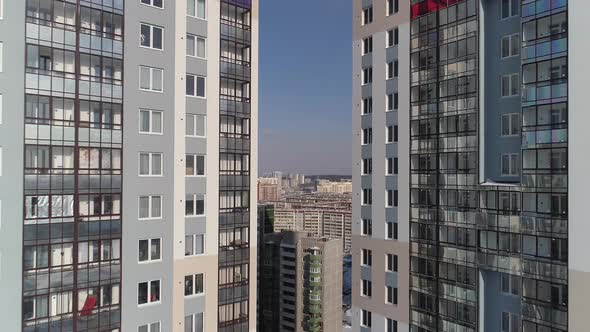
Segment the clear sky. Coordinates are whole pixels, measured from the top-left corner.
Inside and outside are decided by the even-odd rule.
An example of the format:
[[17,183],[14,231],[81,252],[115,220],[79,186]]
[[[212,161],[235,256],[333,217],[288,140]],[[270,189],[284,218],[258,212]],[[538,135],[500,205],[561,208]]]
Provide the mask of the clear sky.
[[260,23],[259,142],[259,172],[277,170],[309,174],[351,174],[352,135],[351,90],[352,5],[350,0],[260,0]]

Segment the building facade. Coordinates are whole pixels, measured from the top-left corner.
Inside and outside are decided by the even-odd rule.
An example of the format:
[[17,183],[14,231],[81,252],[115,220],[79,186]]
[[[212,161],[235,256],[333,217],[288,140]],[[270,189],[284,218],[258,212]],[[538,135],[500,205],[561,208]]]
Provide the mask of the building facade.
[[286,232],[266,234],[261,240],[260,249],[259,284],[263,285],[259,290],[260,299],[258,317],[258,331],[264,332],[287,331],[307,332],[316,331],[336,332],[342,331],[342,240],[311,237],[307,233],[286,231]]
[[245,0],[65,0],[0,1],[0,188],[0,205],[0,279],[7,297],[0,301],[6,331],[255,331],[256,296],[256,248],[256,202],[256,179],[257,141],[258,1]]
[[[409,268],[403,272],[409,275],[409,289],[401,295],[400,300],[409,299],[406,326],[396,328],[415,332],[436,331],[462,331],[551,332],[584,330],[589,322],[583,304],[590,292],[588,285],[590,261],[584,253],[584,232],[588,230],[584,219],[583,192],[590,179],[580,171],[590,163],[583,147],[588,138],[580,122],[589,118],[583,110],[581,84],[588,73],[587,61],[582,60],[589,52],[581,37],[589,26],[582,13],[589,8],[586,3],[573,1],[485,0],[453,1],[418,0],[410,2],[404,17],[410,20],[410,28],[400,35],[400,43],[408,42],[407,59],[400,66],[409,70],[408,80],[399,84],[409,89],[407,117],[408,150],[398,149],[400,161],[407,159],[409,173],[408,214],[410,247]],[[368,30],[378,31],[379,21],[380,1],[362,1],[354,9]],[[355,315],[359,315],[356,329],[362,331],[375,330],[375,313],[362,294]],[[361,281],[370,252],[353,237],[353,253],[361,255]],[[360,176],[358,192],[360,203],[371,201],[371,185]],[[372,211],[382,201],[372,184]],[[362,60],[355,64],[355,72],[365,73],[368,65]],[[375,138],[375,131],[361,125],[357,130]],[[352,292],[366,293],[362,285]],[[361,175],[367,168],[357,167]],[[363,215],[354,217],[364,223]],[[372,92],[376,88],[373,75]]]
[[409,36],[410,26],[409,15],[410,5],[408,1],[385,0],[354,0],[353,5],[353,73],[352,77],[353,135],[352,283],[352,331],[409,331],[409,276],[406,272],[409,268],[409,212],[408,208],[409,164],[407,156],[409,149]]

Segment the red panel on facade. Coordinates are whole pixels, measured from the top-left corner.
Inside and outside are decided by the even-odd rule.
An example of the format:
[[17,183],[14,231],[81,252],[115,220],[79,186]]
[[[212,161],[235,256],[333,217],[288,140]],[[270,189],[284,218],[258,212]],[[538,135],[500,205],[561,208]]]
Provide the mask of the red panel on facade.
[[437,11],[440,9],[445,8],[446,6],[454,4],[461,0],[425,0],[421,2],[412,5],[411,10],[411,18],[413,19],[422,15]]

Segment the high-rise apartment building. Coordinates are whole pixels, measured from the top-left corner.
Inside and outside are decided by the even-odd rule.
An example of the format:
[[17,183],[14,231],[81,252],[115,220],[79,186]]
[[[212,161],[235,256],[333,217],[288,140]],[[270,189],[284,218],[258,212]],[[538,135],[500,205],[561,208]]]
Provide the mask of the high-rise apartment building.
[[259,291],[258,331],[265,332],[285,331],[308,332],[320,331],[333,332],[342,332],[342,239],[317,238],[302,232],[285,231],[278,233],[264,234],[260,244]]
[[[408,329],[413,332],[442,331],[564,332],[586,330],[589,323],[584,307],[589,295],[590,260],[584,252],[585,235],[589,228],[583,215],[587,214],[583,198],[590,179],[584,171],[590,163],[586,153],[588,136],[583,124],[589,117],[584,110],[582,86],[590,71],[585,60],[590,54],[584,36],[590,24],[584,16],[588,9],[586,2],[561,0],[550,1],[540,0],[419,0],[410,2],[409,12],[403,16],[410,21],[410,29],[400,35],[400,43],[409,42],[408,59],[400,66],[410,70],[407,80],[398,86],[411,89],[404,102],[410,105],[404,117],[409,119],[408,150],[398,149],[399,160],[409,160],[409,216],[410,270],[400,270],[410,279],[409,291],[400,293],[400,299],[409,300]],[[374,305],[362,297],[356,302],[357,330],[375,329]],[[379,14],[372,12],[379,1],[357,4],[355,11],[368,25],[363,31],[379,25]],[[367,248],[353,238],[354,251],[366,256]],[[355,72],[365,72],[368,61],[355,64]],[[359,193],[372,185],[359,178]],[[373,99],[376,82],[373,76]],[[359,132],[366,127],[356,126]]]
[[407,331],[409,322],[408,274],[403,272],[409,270],[409,212],[408,208],[409,162],[406,155],[409,148],[409,36],[409,1],[385,0],[353,0],[353,7],[353,153],[352,298],[352,321],[353,331]]
[[0,219],[0,281],[4,293],[0,303],[3,331],[192,331],[255,331],[256,285],[256,241],[256,201],[257,141],[258,0],[0,0]]

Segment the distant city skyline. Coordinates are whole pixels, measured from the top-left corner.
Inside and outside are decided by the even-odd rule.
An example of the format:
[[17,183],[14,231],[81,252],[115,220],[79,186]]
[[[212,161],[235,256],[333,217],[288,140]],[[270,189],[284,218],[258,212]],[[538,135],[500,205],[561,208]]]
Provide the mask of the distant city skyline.
[[[350,102],[351,84],[351,59],[350,50],[352,5],[342,0],[290,2],[271,0],[261,0],[260,35],[260,80],[259,175],[276,169],[284,172],[320,175],[350,175],[352,162]],[[315,8],[303,12],[302,8]],[[326,24],[326,18],[330,18],[330,24]]]

